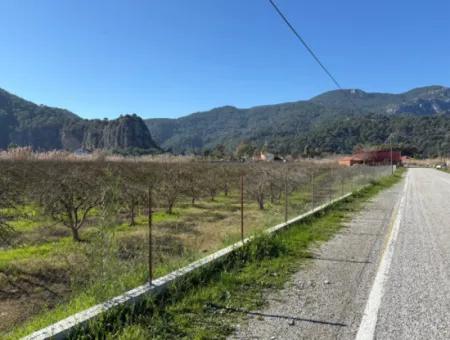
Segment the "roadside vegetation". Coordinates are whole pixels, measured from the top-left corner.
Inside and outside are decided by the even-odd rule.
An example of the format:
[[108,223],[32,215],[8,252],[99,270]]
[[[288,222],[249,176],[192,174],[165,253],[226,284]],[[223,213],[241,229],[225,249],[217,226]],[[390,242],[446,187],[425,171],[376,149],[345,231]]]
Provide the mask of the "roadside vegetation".
[[197,275],[171,288],[164,296],[147,300],[132,310],[124,310],[112,312],[99,321],[91,323],[88,328],[72,334],[72,338],[143,339],[224,339],[233,332],[237,324],[244,322],[254,310],[262,307],[266,302],[264,298],[268,290],[281,289],[293,273],[307,265],[305,259],[312,256],[310,252],[311,246],[328,240],[343,227],[344,222],[363,207],[364,203],[379,192],[392,186],[400,181],[404,170],[400,169],[392,176],[385,177],[354,195],[336,204],[315,216],[302,221],[275,235],[260,236],[225,262],[197,273]]
[[291,218],[311,208],[367,183],[387,172],[383,167],[342,168],[330,163],[294,162],[286,164],[275,163],[147,162],[120,161],[41,160],[0,160],[0,336],[13,338],[22,336],[144,283],[149,277],[148,264],[149,215],[152,221],[153,277],[158,277],[240,239],[241,197],[241,177],[243,184],[245,237],[284,221],[285,217]]

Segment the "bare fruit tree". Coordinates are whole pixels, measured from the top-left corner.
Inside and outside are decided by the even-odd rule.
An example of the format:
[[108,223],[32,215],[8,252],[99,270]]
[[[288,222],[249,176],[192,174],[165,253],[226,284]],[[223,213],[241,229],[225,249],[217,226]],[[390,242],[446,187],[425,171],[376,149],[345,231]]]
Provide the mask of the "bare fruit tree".
[[194,206],[196,202],[201,196],[203,192],[202,183],[202,169],[200,165],[195,164],[191,164],[185,167],[182,172],[181,176],[184,184],[183,187],[183,192],[186,196],[190,198],[192,206]]
[[83,162],[69,164],[61,162],[56,162],[46,168],[46,176],[41,180],[40,187],[38,191],[40,204],[43,206],[45,212],[54,220],[61,223],[71,230],[74,241],[81,242],[79,230],[84,226],[90,213],[101,204],[102,198],[101,181],[103,177],[103,172],[100,164]]
[[165,206],[167,213],[172,214],[173,212],[173,208],[176,202],[180,197],[183,191],[183,184],[181,166],[178,164],[163,163],[159,171],[159,182],[157,191],[158,197],[162,202]]
[[222,179],[218,171],[217,167],[213,166],[210,166],[205,172],[205,174],[203,180],[203,184],[205,189],[211,200],[212,201],[214,201],[218,193],[221,188]]
[[136,216],[140,205],[143,205],[146,195],[146,188],[145,183],[143,183],[141,168],[137,166],[132,166],[129,164],[119,164],[121,165],[113,167],[114,177],[118,178],[119,184],[119,191],[118,195],[123,207],[127,210],[130,226],[136,226]]
[[264,166],[259,167],[255,166],[246,176],[246,184],[245,188],[248,196],[249,196],[257,201],[260,210],[264,210],[265,206],[265,202],[268,195],[270,191],[270,185],[271,173],[269,168]]

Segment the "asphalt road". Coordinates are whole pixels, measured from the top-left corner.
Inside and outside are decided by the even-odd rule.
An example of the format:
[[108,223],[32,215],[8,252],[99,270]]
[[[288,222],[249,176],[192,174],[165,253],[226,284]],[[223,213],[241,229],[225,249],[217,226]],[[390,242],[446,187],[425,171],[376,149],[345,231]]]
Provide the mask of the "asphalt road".
[[375,332],[376,339],[450,339],[450,175],[433,169],[410,169],[399,229],[391,264],[380,305]]
[[230,339],[356,339],[450,339],[450,175],[433,169],[410,169],[403,182],[379,194],[348,222],[344,230],[327,243],[319,247],[307,266],[295,274],[282,291],[267,293],[269,304],[261,311],[250,311],[245,322],[238,326],[238,330]]

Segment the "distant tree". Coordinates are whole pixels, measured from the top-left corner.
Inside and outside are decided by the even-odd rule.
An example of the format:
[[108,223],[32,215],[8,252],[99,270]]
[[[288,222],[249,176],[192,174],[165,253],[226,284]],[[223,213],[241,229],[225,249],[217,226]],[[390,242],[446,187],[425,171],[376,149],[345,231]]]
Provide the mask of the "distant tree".
[[215,146],[211,153],[211,156],[215,157],[213,158],[221,159],[225,158],[226,154],[226,149],[225,145],[221,144],[219,144]]
[[247,158],[251,158],[253,155],[256,149],[257,148],[249,143],[243,142],[241,142],[237,147],[235,152],[236,156],[238,159]]
[[353,151],[354,153],[358,153],[364,151],[365,147],[365,146],[361,144],[358,144],[353,147]]
[[204,157],[208,157],[211,156],[212,153],[210,149],[206,148],[205,150],[204,148],[203,155]]
[[312,156],[311,153],[310,149],[310,145],[309,144],[305,144],[303,151],[303,152],[302,156],[306,158],[308,158]]

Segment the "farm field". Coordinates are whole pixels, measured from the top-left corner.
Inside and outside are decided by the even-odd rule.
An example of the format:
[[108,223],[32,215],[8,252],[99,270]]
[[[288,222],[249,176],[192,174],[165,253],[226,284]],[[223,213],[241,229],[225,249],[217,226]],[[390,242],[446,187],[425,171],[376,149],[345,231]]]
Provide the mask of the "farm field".
[[342,168],[333,163],[294,162],[290,163],[247,163],[88,161],[6,161],[0,161],[0,225],[0,335],[14,338],[22,336],[141,284],[149,279],[149,217],[151,221],[152,277],[158,277],[240,239],[241,217],[241,193],[243,200],[244,232],[247,236],[284,221],[349,191],[354,190],[390,172],[389,167],[362,167]]

